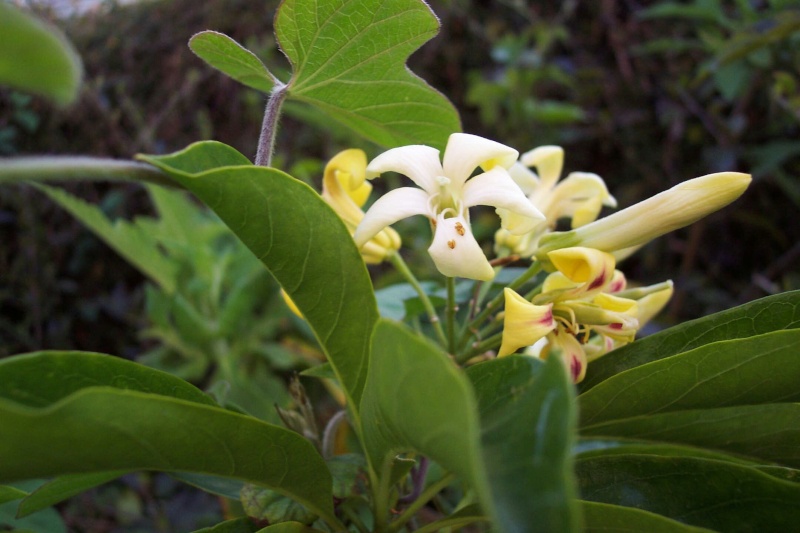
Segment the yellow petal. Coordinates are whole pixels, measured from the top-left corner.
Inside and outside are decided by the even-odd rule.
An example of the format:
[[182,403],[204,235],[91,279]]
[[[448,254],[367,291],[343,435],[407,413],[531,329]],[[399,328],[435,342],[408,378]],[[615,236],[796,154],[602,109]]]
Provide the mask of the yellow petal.
[[497,356],[503,356],[511,354],[521,347],[531,346],[555,328],[551,305],[534,305],[509,288],[504,288],[505,310],[502,343]]
[[586,290],[594,290],[605,286],[614,274],[615,261],[612,255],[595,249],[583,247],[572,247],[553,251],[548,254],[548,258],[555,267],[559,271],[572,281],[587,284]]
[[559,327],[548,336],[548,340],[550,344],[548,352],[551,353],[554,351],[558,353],[564,362],[567,369],[574,383],[578,383],[584,379],[587,365],[587,361],[586,354],[582,346],[574,336],[565,330]]

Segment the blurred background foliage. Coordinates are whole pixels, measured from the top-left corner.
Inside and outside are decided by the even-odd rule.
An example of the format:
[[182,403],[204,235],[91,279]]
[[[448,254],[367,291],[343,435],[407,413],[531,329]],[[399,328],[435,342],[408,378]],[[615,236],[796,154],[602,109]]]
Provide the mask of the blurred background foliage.
[[[797,0],[598,1],[438,0],[430,4],[443,23],[440,35],[411,57],[411,68],[452,100],[461,113],[465,131],[501,141],[523,152],[543,144],[560,144],[566,149],[566,171],[592,171],[603,177],[622,208],[689,178],[725,170],[753,172],[755,182],[741,200],[719,214],[653,242],[622,265],[629,279],[646,284],[673,278],[677,293],[661,324],[669,324],[704,315],[775,292],[800,288],[800,225],[795,221],[800,203],[800,4]],[[0,197],[0,356],[40,349],[66,348],[105,352],[143,360],[208,385],[220,370],[220,354],[195,356],[199,346],[242,341],[238,356],[250,373],[266,364],[280,378],[307,365],[316,353],[303,326],[288,313],[271,279],[256,276],[252,255],[219,235],[211,218],[185,242],[158,244],[179,267],[178,288],[173,294],[153,284],[41,192],[29,187],[2,187]],[[285,81],[288,64],[277,48],[271,27],[278,0],[165,0],[123,4],[108,2],[82,13],[62,9],[72,2],[49,3],[31,0],[21,3],[63,28],[85,62],[86,77],[79,101],[66,109],[15,91],[0,88],[0,155],[71,154],[129,158],[138,152],[167,153],[201,139],[218,139],[251,156],[255,153],[265,97],[212,70],[185,46],[192,34],[209,28],[226,33],[252,50]],[[286,104],[274,165],[319,188],[324,161],[344,147],[358,146],[374,157],[380,149],[349,133],[301,106]],[[98,206],[109,220],[160,214],[147,190],[134,184],[70,184],[68,192]],[[170,509],[146,506],[165,477],[127,479],[116,487],[149,516],[147,528],[157,531]],[[242,279],[250,282],[245,310],[253,327],[213,330],[220,316],[231,302]],[[427,247],[430,233],[422,218],[398,225],[406,246]],[[475,211],[474,232],[489,242],[498,221],[488,212]],[[419,270],[434,273],[425,253],[407,256]],[[211,332],[186,322],[196,310]],[[274,387],[270,403],[284,403],[285,390]],[[267,419],[274,416],[267,405],[251,408]],[[380,288],[394,280],[391,272],[376,283]],[[203,300],[217,283],[217,299]],[[234,403],[250,403],[244,390]],[[211,274],[221,267],[224,273],[218,280]],[[129,501],[112,496],[117,506]]]

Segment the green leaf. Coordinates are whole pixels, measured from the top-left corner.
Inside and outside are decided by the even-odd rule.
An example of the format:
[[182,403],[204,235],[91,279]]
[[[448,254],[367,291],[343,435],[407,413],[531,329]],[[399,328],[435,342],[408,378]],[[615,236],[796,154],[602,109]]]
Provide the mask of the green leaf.
[[161,287],[166,292],[172,294],[176,289],[177,264],[166,257],[161,251],[154,236],[147,231],[141,224],[133,223],[120,219],[113,222],[107,218],[100,208],[84,201],[60,189],[40,184],[33,185],[67,211],[124,258]]
[[250,51],[246,49],[227,35],[212,31],[204,31],[194,35],[189,42],[189,46],[192,51],[212,67],[222,72],[237,81],[251,88],[269,93],[277,81],[262,62]]
[[244,517],[236,519],[230,520],[220,523],[214,526],[196,530],[192,533],[255,533],[260,529],[250,518]]
[[134,391],[98,387],[85,389],[47,407],[35,409],[0,399],[0,454],[4,459],[0,464],[0,482],[73,473],[101,472],[115,470],[148,470],[193,472],[233,478],[269,487],[295,499],[333,524],[338,524],[332,509],[331,478],[324,462],[310,443],[294,432],[215,407]]
[[358,405],[366,380],[369,339],[378,315],[370,278],[361,256],[343,222],[312,188],[275,169],[251,166],[233,166],[204,171],[214,164],[240,164],[244,156],[220,143],[197,143],[180,152],[166,157],[138,156],[168,173],[210,207],[266,266],[299,308],[316,335],[354,407]]
[[22,518],[60,502],[80,493],[118,478],[129,472],[127,469],[122,471],[101,472],[86,474],[74,474],[59,477],[42,485],[21,501],[17,511],[17,517]]
[[293,521],[305,524],[310,524],[318,517],[302,505],[275,491],[250,484],[244,484],[240,497],[245,513],[257,520],[275,524],[280,522]]
[[581,502],[581,506],[585,524],[584,531],[588,533],[596,532],[609,533],[638,533],[642,532],[655,533],[698,533],[707,532],[711,530],[690,526],[682,523],[653,513],[630,507],[591,502]]
[[464,526],[478,522],[484,522],[490,520],[481,511],[478,505],[473,504],[467,506],[444,518],[425,525],[416,530],[416,533],[430,533],[458,529]]
[[257,533],[324,533],[319,530],[312,528],[296,522],[286,522],[278,524],[272,525],[257,531]]
[[401,452],[416,451],[433,459],[447,470],[457,474],[474,489],[484,510],[491,515],[493,504],[488,490],[486,472],[481,455],[479,427],[476,402],[469,382],[460,370],[433,344],[396,323],[380,320],[377,326],[373,338],[368,380],[361,406],[365,448],[375,470],[388,477],[393,457]]
[[774,332],[749,338],[707,344],[699,348],[629,370],[609,379],[579,396],[581,426],[588,426],[611,420],[670,411],[800,400],[800,389],[797,385],[800,380],[800,329]]
[[214,405],[214,400],[192,385],[167,373],[156,370],[113,356],[88,352],[66,351],[44,351],[14,356],[0,360],[0,398],[30,407],[45,407],[85,388],[105,386],[167,396],[206,405]]
[[800,485],[777,479],[750,467],[717,461],[691,458],[661,457],[650,455],[630,455],[593,458],[576,461],[576,468],[582,498],[589,501],[631,507],[662,515],[674,520],[719,531],[793,531],[800,520]]
[[184,472],[180,473],[172,472],[170,476],[180,481],[188,484],[210,493],[233,500],[239,500],[241,490],[244,484],[241,481],[215,476]]
[[546,363],[527,356],[510,356],[469,367],[467,373],[475,389],[480,413],[483,454],[498,519],[497,524],[505,531],[576,531],[580,529],[580,517],[575,498],[576,492],[572,466],[572,450],[577,416],[572,382],[568,378],[558,357],[550,357]]
[[757,300],[738,307],[675,326],[615,350],[591,363],[586,378],[580,385],[579,391],[587,391],[601,382],[621,372],[649,362],[655,361],[711,343],[718,341],[744,338],[783,329],[800,328],[800,291],[792,291]]
[[688,445],[728,452],[794,467],[800,467],[800,404],[768,404],[709,409],[681,411],[626,419],[591,426],[583,429],[584,435],[622,437]]
[[18,489],[14,487],[6,486],[0,486],[0,504],[21,499],[27,496],[29,494],[22,490]]
[[292,64],[294,72],[288,85],[290,98],[308,103],[378,144],[391,147],[409,144],[425,144],[442,149],[449,135],[460,130],[460,121],[456,110],[446,98],[408,70],[405,63],[409,55],[437,33],[439,26],[436,16],[424,2],[417,0],[395,0],[389,3],[378,0],[351,1],[285,0],[281,5],[275,18],[275,32],[281,48]]
[[67,533],[67,529],[57,510],[51,508],[45,509],[33,515],[18,519],[15,517],[17,506],[16,502],[11,501],[4,504],[0,504],[0,530],[6,531],[5,526],[9,527],[13,533]]
[[56,28],[20,10],[7,2],[0,2],[0,84],[43,95],[62,105],[70,103],[77,97],[82,75],[82,66],[79,56],[63,34]]

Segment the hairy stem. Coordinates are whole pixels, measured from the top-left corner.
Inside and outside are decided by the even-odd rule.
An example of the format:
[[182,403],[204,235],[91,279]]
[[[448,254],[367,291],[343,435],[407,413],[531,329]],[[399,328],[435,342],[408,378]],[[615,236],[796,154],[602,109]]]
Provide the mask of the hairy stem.
[[281,83],[277,83],[270,94],[265,109],[255,162],[255,166],[270,166],[277,132],[279,119],[282,105],[288,92],[288,86]]
[[27,181],[60,181],[83,180],[100,180],[146,182],[176,188],[181,186],[159,169],[147,163],[103,158],[59,156],[24,157],[0,158],[0,184]]

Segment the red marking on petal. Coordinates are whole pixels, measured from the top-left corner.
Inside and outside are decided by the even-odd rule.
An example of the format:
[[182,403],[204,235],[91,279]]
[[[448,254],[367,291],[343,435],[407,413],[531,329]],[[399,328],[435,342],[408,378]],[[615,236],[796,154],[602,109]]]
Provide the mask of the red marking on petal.
[[621,280],[616,282],[611,285],[608,292],[615,293],[621,291],[624,287],[625,285],[624,281]]
[[580,361],[577,356],[573,355],[571,358],[570,367],[571,374],[572,376],[573,382],[577,382],[577,380],[581,374],[582,366]]
[[592,281],[588,288],[590,290],[595,289],[602,286],[606,281],[606,273],[604,269],[599,276]]
[[609,325],[610,328],[616,330],[622,330],[623,326],[623,324],[621,323],[613,323]]
[[539,320],[539,323],[545,325],[552,325],[554,318],[553,320],[552,307],[543,318]]

